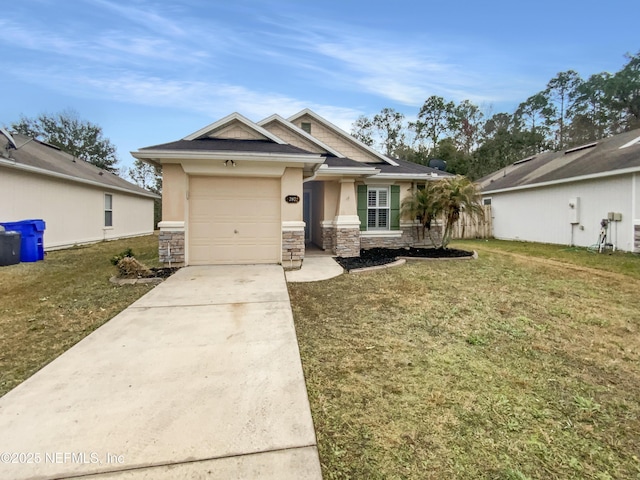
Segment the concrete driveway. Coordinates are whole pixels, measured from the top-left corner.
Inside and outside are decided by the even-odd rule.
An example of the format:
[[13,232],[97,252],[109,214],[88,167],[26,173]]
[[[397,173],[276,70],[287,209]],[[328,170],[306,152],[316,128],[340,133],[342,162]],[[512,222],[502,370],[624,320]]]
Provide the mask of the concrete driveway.
[[255,478],[268,479],[321,479],[321,474],[313,425],[306,392],[284,273],[279,265],[185,267],[8,394],[0,399],[0,478],[23,479],[47,479],[83,476],[99,479]]

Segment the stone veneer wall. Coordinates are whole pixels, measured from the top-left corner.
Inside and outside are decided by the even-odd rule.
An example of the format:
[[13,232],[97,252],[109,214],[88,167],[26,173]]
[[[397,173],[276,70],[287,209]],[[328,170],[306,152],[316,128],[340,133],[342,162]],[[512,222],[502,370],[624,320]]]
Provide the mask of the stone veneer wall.
[[639,253],[640,253],[640,225],[635,225],[634,228],[634,252]]
[[321,246],[323,250],[329,251],[333,252],[335,248],[335,227],[322,227],[322,244]]
[[170,264],[173,266],[179,266],[184,265],[185,259],[185,233],[182,231],[178,232],[164,231],[159,232],[159,260],[161,263]]
[[304,257],[305,249],[304,230],[298,230],[294,231],[282,231],[282,264],[285,269],[297,269],[301,268]]
[[[418,230],[415,225],[403,225],[401,228],[402,235],[389,237],[379,236],[372,237],[360,236],[360,244],[362,249],[379,248],[402,248],[414,246],[419,247],[434,247],[433,242],[431,241],[427,232],[423,240],[421,227],[419,225],[419,241],[418,238]],[[441,235],[441,226],[434,226],[432,229],[432,236],[438,239]]]
[[360,232],[359,228],[343,228],[337,227],[335,230],[335,246],[334,253],[339,257],[360,257]]

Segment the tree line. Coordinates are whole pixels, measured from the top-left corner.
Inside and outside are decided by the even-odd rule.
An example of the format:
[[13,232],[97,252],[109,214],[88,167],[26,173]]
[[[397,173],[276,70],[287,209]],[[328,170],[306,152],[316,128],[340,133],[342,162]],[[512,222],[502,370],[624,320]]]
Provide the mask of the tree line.
[[618,72],[612,74],[605,72],[594,74],[585,79],[573,70],[560,72],[548,82],[545,89],[527,98],[511,113],[495,113],[490,116],[471,101],[465,100],[457,103],[435,95],[428,98],[418,112],[415,121],[408,121],[404,114],[387,107],[377,114],[372,116],[360,116],[352,125],[352,135],[364,143],[378,149],[389,156],[427,165],[430,159],[438,158],[447,162],[447,171],[476,179],[521,159],[549,150],[557,151],[591,142],[612,135],[640,127],[640,52],[634,55],[626,54],[626,62]]

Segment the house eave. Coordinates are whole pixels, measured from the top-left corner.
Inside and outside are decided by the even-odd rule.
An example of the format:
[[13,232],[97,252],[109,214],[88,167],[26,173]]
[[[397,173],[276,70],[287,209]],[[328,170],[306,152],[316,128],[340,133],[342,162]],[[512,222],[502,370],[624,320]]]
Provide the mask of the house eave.
[[368,168],[346,167],[330,167],[323,163],[317,171],[317,176],[344,176],[346,175],[351,176],[355,175],[362,176],[373,176],[378,174],[381,170],[374,168]]
[[481,195],[486,195],[498,193],[502,193],[540,188],[557,185],[596,179],[622,175],[640,172],[640,167],[631,167],[629,168],[614,170],[592,174],[578,176],[555,180],[530,184],[506,188],[491,190],[483,190]]
[[293,163],[322,164],[325,158],[319,154],[315,155],[307,154],[296,154],[253,152],[221,151],[211,152],[213,151],[165,150],[148,150],[144,151],[138,150],[129,153],[137,159],[163,163],[162,160],[171,160],[178,161],[186,159],[193,160],[245,160],[265,162],[284,162]]
[[380,173],[375,176],[378,178],[393,179],[404,180],[411,179],[424,180],[435,181],[450,177],[447,175],[433,175],[429,173],[423,174],[414,174],[406,173],[408,174],[394,173]]
[[[149,192],[145,193],[107,184],[60,173],[27,165],[22,164],[2,158],[0,158],[0,166],[2,166],[18,170],[56,178],[73,182],[101,188],[105,190],[110,190],[123,192],[128,194],[156,199],[160,199],[162,196]],[[111,173],[105,173],[110,175]]]

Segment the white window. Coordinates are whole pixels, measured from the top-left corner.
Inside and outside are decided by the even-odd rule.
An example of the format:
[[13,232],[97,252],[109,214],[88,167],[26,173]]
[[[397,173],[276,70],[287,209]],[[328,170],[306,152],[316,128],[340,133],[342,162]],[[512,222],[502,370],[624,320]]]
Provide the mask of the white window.
[[104,207],[104,227],[113,227],[113,210],[112,212],[113,203],[112,194],[105,194]]
[[388,187],[369,187],[367,194],[367,230],[389,230],[390,206],[389,191]]

